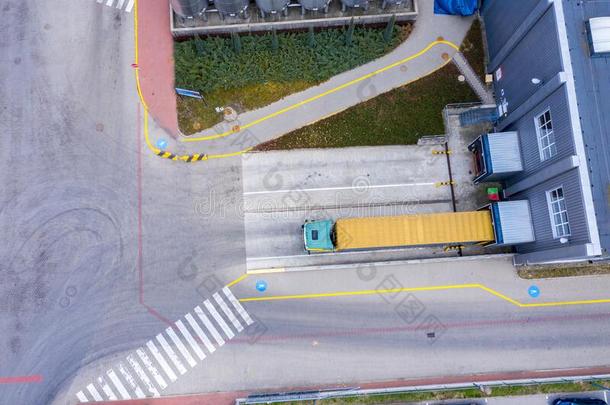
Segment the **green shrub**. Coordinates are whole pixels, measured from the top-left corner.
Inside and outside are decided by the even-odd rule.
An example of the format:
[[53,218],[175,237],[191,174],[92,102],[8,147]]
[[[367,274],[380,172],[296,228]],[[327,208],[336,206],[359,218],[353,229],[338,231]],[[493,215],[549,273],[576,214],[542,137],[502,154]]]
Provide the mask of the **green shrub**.
[[208,93],[217,90],[228,90],[270,82],[280,83],[303,82],[319,83],[335,75],[368,62],[385,54],[402,40],[399,27],[391,26],[392,35],[388,42],[384,41],[388,31],[361,27],[352,27],[351,40],[346,42],[345,29],[328,29],[315,34],[315,41],[311,31],[299,33],[278,33],[274,35],[254,35],[234,36],[227,38],[216,37],[180,42],[175,44],[175,73],[176,86],[192,89]]

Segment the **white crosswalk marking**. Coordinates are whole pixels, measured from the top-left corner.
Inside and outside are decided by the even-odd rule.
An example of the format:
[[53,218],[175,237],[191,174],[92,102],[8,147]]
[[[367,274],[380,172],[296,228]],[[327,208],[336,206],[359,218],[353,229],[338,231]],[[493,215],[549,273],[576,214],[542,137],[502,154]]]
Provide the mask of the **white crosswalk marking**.
[[[100,4],[104,5],[108,7],[113,7],[117,9],[122,9],[126,12],[130,13],[132,10],[135,4],[135,0],[97,0],[95,1],[99,4]],[[127,1],[126,7],[125,5],[126,1]]]
[[162,334],[156,336],[157,341],[161,344],[163,349],[166,353],[172,362],[176,367],[180,374],[185,374],[187,370],[186,369],[176,354]]
[[113,369],[109,369],[106,373],[107,375],[110,379],[119,392],[119,393],[123,399],[131,399],[131,397],[122,383],[116,374]]
[[173,382],[177,380],[177,376],[176,375],[152,341],[148,341],[147,346],[152,354],[170,379]]
[[203,331],[199,325],[190,313],[185,315],[186,320],[193,329],[199,338],[204,344],[210,353],[213,353],[216,349],[211,342],[207,336]]
[[228,287],[224,287],[222,290],[228,299],[245,322],[249,325],[253,324],[254,322],[245,309],[233,294]]
[[[168,387],[168,383],[177,381],[178,374],[183,375],[188,371],[184,363],[184,359],[192,369],[198,364],[197,358],[202,361],[207,357],[206,349],[211,354],[226,343],[224,339],[232,339],[236,335],[235,331],[240,332],[254,321],[228,287],[223,287],[222,292],[218,291],[200,305],[195,306],[193,312],[187,314],[143,346],[137,348],[83,389],[75,394],[79,403],[85,403],[101,401],[131,400],[132,398],[143,399],[149,397],[160,397],[160,392]],[[115,0],[97,0],[98,3],[108,5],[115,4]],[[122,7],[127,0],[116,0],[117,9]],[[133,0],[129,0],[128,7],[133,6]]]
[[86,387],[89,392],[95,401],[103,401],[103,399],[93,384],[90,384]]
[[104,378],[100,376],[99,378],[98,376],[98,381],[100,385],[108,400],[116,400],[118,399]]
[[133,355],[134,354],[129,354],[126,358],[129,363],[131,367],[136,373],[139,378],[145,385],[145,389],[155,397],[159,397],[159,393],[156,388],[148,377],[139,363]]
[[227,316],[233,325],[237,330],[239,332],[243,331],[243,328],[241,324],[230,309],[222,298],[218,293],[214,293],[213,296],[216,301],[225,315]]
[[210,332],[219,346],[224,346],[225,342],[221,335],[213,325],[209,319],[204,313],[202,309],[197,305],[194,309],[195,312],[204,324],[205,326]]
[[153,377],[162,390],[168,386],[164,379],[159,372],[154,366],[152,362],[146,353],[142,348],[138,348],[136,352],[142,361],[149,372]]
[[204,304],[208,311],[213,317],[217,322],[221,328],[225,333],[230,340],[234,337],[234,334],[227,324],[214,307],[209,301],[210,300],[205,300]]
[[177,347],[180,352],[187,361],[188,364],[193,368],[197,364],[195,360],[185,346],[181,340],[175,332],[172,327],[167,327],[166,332],[171,339]]
[[192,349],[198,357],[201,360],[205,359],[206,356],[181,320],[176,321],[176,325]]
[[118,368],[120,373],[122,374],[124,378],[135,393],[137,398],[144,398],[145,396],[142,390],[133,377],[128,371],[122,363],[119,363]]

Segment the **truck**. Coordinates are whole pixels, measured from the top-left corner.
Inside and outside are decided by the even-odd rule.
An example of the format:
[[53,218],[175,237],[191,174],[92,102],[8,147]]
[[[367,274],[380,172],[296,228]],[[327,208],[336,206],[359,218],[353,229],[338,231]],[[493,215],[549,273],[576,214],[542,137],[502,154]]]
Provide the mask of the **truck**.
[[414,214],[391,216],[366,217],[313,220],[306,220],[302,227],[305,249],[308,253],[315,252],[331,252],[355,250],[371,250],[389,248],[416,246],[455,245],[477,244],[482,245],[511,245],[531,242],[535,240],[528,200],[495,202],[475,211]]

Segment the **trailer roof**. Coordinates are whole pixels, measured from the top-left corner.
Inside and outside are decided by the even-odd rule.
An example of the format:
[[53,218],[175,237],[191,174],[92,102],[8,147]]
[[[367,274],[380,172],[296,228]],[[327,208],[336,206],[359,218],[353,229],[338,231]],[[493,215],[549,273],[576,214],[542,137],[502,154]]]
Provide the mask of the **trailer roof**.
[[495,241],[490,212],[488,210],[451,213],[421,214],[398,216],[353,218],[337,219],[336,224],[336,250],[388,247],[449,244],[485,242]]

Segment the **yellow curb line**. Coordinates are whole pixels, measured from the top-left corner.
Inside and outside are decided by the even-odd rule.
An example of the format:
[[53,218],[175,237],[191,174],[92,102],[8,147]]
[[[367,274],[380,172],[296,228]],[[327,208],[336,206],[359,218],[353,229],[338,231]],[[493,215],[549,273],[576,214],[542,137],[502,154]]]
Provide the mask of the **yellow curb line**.
[[[355,79],[309,98],[277,111],[255,120],[247,124],[238,126],[234,129],[218,134],[193,138],[184,138],[180,140],[183,142],[195,142],[222,138],[242,131],[255,125],[317,100],[325,96],[336,92],[343,89],[380,74],[386,71],[422,56],[435,46],[443,44],[451,47],[459,52],[459,47],[451,41],[443,40],[436,40],[427,45],[426,47],[415,54],[396,62]],[[427,73],[408,82],[418,80],[430,74]],[[442,66],[448,63],[450,59],[449,58]],[[433,72],[438,70],[434,68]]]
[[246,274],[266,274],[277,273],[286,272],[286,268],[268,268],[264,269],[261,269],[247,270]]
[[233,287],[231,286],[235,285],[243,280],[248,277],[248,274],[243,274],[243,275],[234,280],[228,284],[227,283],[227,287]]
[[610,299],[577,300],[573,301],[565,301],[538,303],[522,303],[481,284],[461,284],[457,285],[434,286],[426,287],[402,288],[391,289],[371,290],[322,293],[260,297],[243,298],[238,301],[245,302],[286,300],[297,299],[307,299],[324,298],[369,295],[408,292],[439,291],[457,289],[480,289],[521,308],[546,307],[584,305],[601,304],[610,303]]

